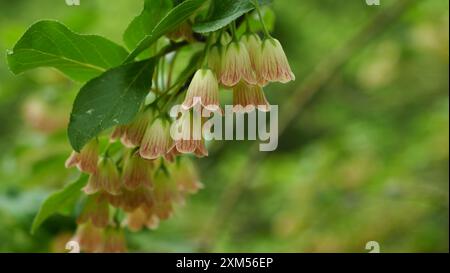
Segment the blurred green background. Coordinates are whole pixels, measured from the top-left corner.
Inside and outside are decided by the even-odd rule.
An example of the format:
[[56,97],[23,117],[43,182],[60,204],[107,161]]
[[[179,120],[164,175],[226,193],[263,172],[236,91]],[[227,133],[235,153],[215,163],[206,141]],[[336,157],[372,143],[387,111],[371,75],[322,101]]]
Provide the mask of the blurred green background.
[[[448,1],[444,0],[418,1],[382,33],[370,41],[360,50],[351,52],[349,62],[306,103],[281,137],[278,149],[259,162],[254,172],[246,175],[253,179],[240,188],[236,199],[228,200],[245,169],[251,142],[209,142],[210,156],[197,161],[205,189],[190,198],[186,205],[178,208],[173,218],[162,223],[158,230],[127,234],[130,251],[161,252],[193,252],[201,250],[225,252],[366,252],[365,243],[373,240],[380,243],[382,252],[448,252],[449,216],[449,77],[449,26]],[[34,236],[29,233],[32,220],[44,198],[76,176],[76,171],[64,169],[64,161],[71,151],[65,131],[72,102],[80,86],[68,80],[52,69],[38,69],[16,77],[10,73],[2,56],[0,66],[0,252],[37,252],[60,251],[75,228],[74,217],[57,215],[49,219]],[[368,7],[363,0],[342,1],[330,0],[274,0],[272,7],[276,15],[273,33],[283,44],[297,78],[296,82],[286,85],[274,84],[265,89],[269,102],[279,105],[280,111],[319,63],[344,44],[379,12],[386,12],[395,1],[381,1],[381,6]],[[82,0],[79,7],[68,7],[63,0],[0,0],[0,53],[10,49],[31,23],[41,19],[58,19],[77,32],[103,35],[121,44],[121,36],[131,19],[141,11],[141,0]],[[224,207],[228,213],[220,215]],[[200,242],[208,242],[207,248]]]

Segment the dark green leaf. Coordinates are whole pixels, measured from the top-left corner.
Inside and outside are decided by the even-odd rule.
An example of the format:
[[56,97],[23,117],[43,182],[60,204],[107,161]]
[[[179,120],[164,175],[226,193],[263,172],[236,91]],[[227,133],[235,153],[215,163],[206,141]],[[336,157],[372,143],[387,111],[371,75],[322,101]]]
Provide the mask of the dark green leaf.
[[72,111],[68,130],[68,134],[70,142],[75,151],[79,151],[90,140],[104,130],[116,125],[129,123],[136,114],[149,91],[151,87],[152,77],[155,64],[155,58],[146,60],[122,65],[106,72],[97,78],[90,81],[82,87],[75,100]]
[[207,0],[186,0],[171,10],[155,27],[150,34],[145,36],[140,42],[135,50],[127,57],[126,62],[130,62],[142,52],[148,48],[162,36],[169,32],[174,30],[179,25],[182,23],[195,13]]
[[[193,28],[194,31],[200,33],[205,33],[219,30],[246,13],[254,9],[254,5],[252,4],[251,0],[213,0],[213,5],[211,13],[207,20],[196,24]],[[260,0],[260,4],[266,4],[270,2],[269,0]]]
[[86,175],[81,175],[75,182],[68,185],[63,189],[52,194],[44,201],[34,219],[31,230],[33,234],[46,219],[54,214],[59,213],[65,210],[69,206],[73,204],[79,197],[81,193],[81,190],[87,182],[88,176]]
[[64,73],[71,78],[78,81],[86,81],[101,74],[109,68],[119,65],[126,57],[128,53],[124,48],[100,36],[90,35],[82,35],[74,33],[62,24],[56,21],[39,21],[31,26],[25,33],[17,43],[7,57],[10,69],[16,74],[38,67],[54,67]]
[[172,7],[172,0],[145,0],[144,4],[144,8],[140,15],[134,18],[132,22],[130,23],[123,36],[123,40],[129,49],[134,49],[138,44],[145,36],[150,34],[159,21],[169,12]]

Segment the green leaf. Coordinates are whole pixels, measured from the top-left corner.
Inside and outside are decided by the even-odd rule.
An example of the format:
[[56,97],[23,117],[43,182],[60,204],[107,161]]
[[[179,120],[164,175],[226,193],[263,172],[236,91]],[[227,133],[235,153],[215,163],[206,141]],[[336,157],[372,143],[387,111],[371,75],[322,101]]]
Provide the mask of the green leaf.
[[150,34],[145,36],[139,43],[135,50],[134,49],[127,58],[125,62],[130,62],[142,52],[148,48],[162,36],[169,32],[174,30],[179,25],[182,23],[195,13],[207,0],[186,0],[172,9],[155,27]]
[[152,82],[152,77],[156,60],[153,58],[142,61],[122,65],[116,68],[111,69],[100,76],[90,81],[82,87],[74,102],[68,129],[68,134],[70,142],[75,151],[79,151],[90,140],[104,130],[116,125],[129,123],[137,113],[146,96],[150,90]]
[[140,15],[134,18],[126,30],[123,36],[123,40],[129,49],[134,49],[143,38],[147,35],[151,34],[152,30],[163,17],[169,12],[172,7],[172,0],[145,0],[144,4],[144,8]]
[[60,213],[75,202],[79,197],[81,193],[81,190],[87,182],[88,176],[84,174],[78,178],[78,180],[68,185],[63,189],[52,194],[44,201],[39,210],[33,221],[31,229],[31,233],[33,234],[45,220],[54,214]]
[[[226,26],[232,22],[246,13],[254,9],[254,5],[252,4],[251,0],[212,0],[212,10],[208,19],[202,22],[196,24],[193,28],[194,31],[200,33],[206,33],[216,31]],[[262,5],[272,1],[266,0],[259,0]]]
[[39,67],[52,67],[57,69],[76,81],[86,81],[94,77],[99,75],[108,69],[121,64],[128,54],[124,48],[100,36],[92,35],[82,35],[74,33],[62,24],[56,21],[46,21],[38,21],[30,27],[7,55],[8,63],[12,72],[16,74],[21,73],[27,70]]

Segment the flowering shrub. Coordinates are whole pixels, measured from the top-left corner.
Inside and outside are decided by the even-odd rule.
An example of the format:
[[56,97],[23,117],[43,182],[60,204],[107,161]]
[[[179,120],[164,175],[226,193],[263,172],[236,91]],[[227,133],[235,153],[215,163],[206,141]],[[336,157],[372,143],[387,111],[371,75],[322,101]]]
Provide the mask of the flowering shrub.
[[[75,99],[68,128],[69,140],[74,150],[65,163],[67,168],[76,167],[82,174],[79,179],[45,201],[33,225],[33,231],[50,215],[60,210],[72,200],[79,200],[81,206],[74,238],[85,252],[121,252],[127,250],[123,229],[134,231],[157,228],[159,221],[169,219],[176,205],[184,202],[187,197],[202,188],[192,159],[185,154],[203,157],[208,155],[204,137],[193,135],[190,114],[173,119],[166,113],[170,106],[180,103],[183,112],[206,111],[223,113],[219,97],[220,89],[232,89],[234,110],[240,112],[259,111],[270,111],[270,105],[264,94],[263,87],[272,82],[286,83],[295,79],[280,42],[271,36],[264,23],[260,7],[270,1],[232,0],[204,0],[166,1],[145,0],[144,11],[131,22],[124,35],[124,41],[130,51],[100,36],[76,34],[60,23],[53,21],[40,21],[31,26],[8,55],[9,66],[15,74],[40,66],[49,66],[57,69],[76,81],[86,82]],[[191,60],[181,72],[175,74],[176,56],[187,47],[191,47]],[[182,139],[172,139],[170,128],[176,121],[183,124]],[[253,29],[249,22],[259,17],[259,26]]]

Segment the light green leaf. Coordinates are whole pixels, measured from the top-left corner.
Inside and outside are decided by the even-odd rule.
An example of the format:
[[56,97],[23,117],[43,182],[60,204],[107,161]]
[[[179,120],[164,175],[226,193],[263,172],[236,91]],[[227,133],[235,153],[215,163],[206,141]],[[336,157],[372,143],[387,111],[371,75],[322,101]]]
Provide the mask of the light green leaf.
[[27,70],[39,67],[54,67],[76,81],[86,81],[94,77],[99,75],[108,69],[121,64],[128,54],[124,48],[100,36],[92,35],[82,35],[74,33],[62,24],[56,21],[46,21],[38,21],[30,27],[7,55],[8,63],[12,72],[16,74],[21,73]]
[[169,12],[172,7],[172,0],[145,0],[144,4],[144,8],[140,15],[134,18],[127,28],[123,36],[123,40],[129,49],[134,49],[138,44],[145,36],[150,34],[154,28],[163,17]]
[[[226,26],[246,13],[254,9],[254,5],[253,5],[251,0],[212,0],[212,10],[208,19],[202,22],[196,24],[193,28],[194,31],[200,33],[206,33],[216,31]],[[266,4],[272,1],[269,0],[259,0],[261,4]]]
[[172,9],[155,27],[150,34],[145,36],[139,43],[135,50],[134,49],[127,58],[125,62],[130,62],[142,52],[148,48],[162,36],[171,31],[172,31],[196,12],[207,0],[186,0]]
[[129,123],[137,113],[146,96],[150,90],[152,82],[152,77],[156,60],[154,58],[122,65],[106,72],[97,78],[93,79],[83,86],[75,99],[71,115],[68,131],[69,140],[74,150],[79,151],[90,140],[104,130],[116,125]]
[[60,213],[64,210],[69,206],[74,204],[81,194],[81,190],[87,182],[88,176],[84,174],[78,178],[78,180],[68,185],[63,189],[52,194],[44,201],[39,210],[33,221],[31,229],[31,233],[33,234],[45,220],[54,214]]

